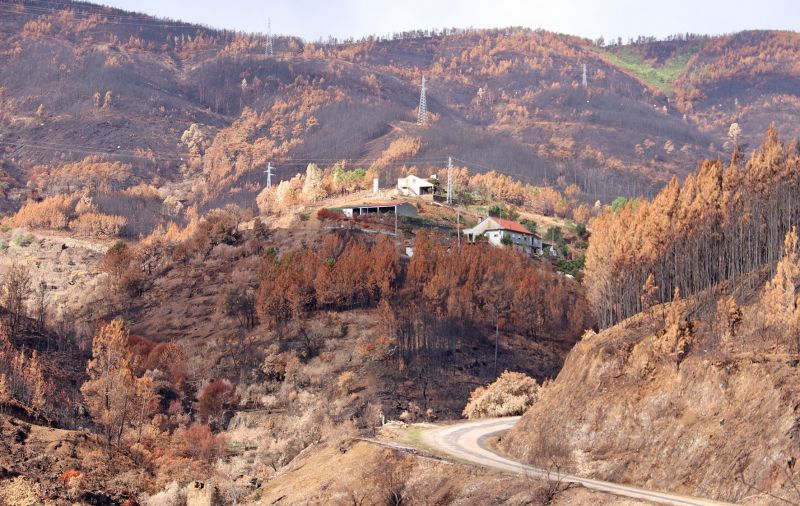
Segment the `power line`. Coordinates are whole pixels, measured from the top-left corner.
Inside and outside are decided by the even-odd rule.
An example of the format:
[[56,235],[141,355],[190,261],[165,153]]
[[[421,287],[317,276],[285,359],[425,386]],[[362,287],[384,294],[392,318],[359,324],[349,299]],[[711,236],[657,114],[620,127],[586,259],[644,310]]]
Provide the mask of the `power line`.
[[90,155],[107,156],[125,158],[170,161],[184,161],[181,157],[173,155],[161,155],[148,153],[143,154],[127,151],[120,151],[113,148],[104,151],[97,148],[57,145],[51,145],[39,143],[20,142],[0,141],[0,145],[15,147],[22,149],[28,148],[38,150],[60,152],[69,152]]
[[[92,155],[140,159],[150,159],[180,162],[186,160],[178,155],[162,153],[150,151],[142,152],[112,148],[105,149],[83,145],[40,142],[12,141],[0,141],[0,145],[38,150],[60,152],[71,152]],[[447,162],[442,158],[414,158],[403,161],[387,162],[378,163],[381,159],[356,159],[344,157],[336,158],[280,158],[279,161],[284,164],[293,165],[312,163],[331,164],[343,163],[357,165],[378,165],[382,167],[395,167],[408,166],[416,164],[436,164],[443,165]]]
[[[378,164],[379,159],[357,161],[347,158],[325,158],[281,159],[279,163],[290,167],[312,163],[329,164],[335,165],[339,163],[366,166],[378,165],[380,168],[390,168],[408,167],[418,164],[431,166],[446,166],[448,170],[448,180],[447,199],[448,203],[452,203],[453,192],[452,179],[452,161],[454,160],[470,168],[488,171],[498,171],[498,169],[487,166],[477,162],[469,161],[454,157],[448,157],[447,161],[441,158],[411,159],[400,162],[389,162]],[[50,143],[35,143],[0,141],[0,145],[58,152],[68,152],[119,158],[183,162],[185,158],[175,155],[168,155],[151,152],[142,154],[125,150],[113,150],[105,151],[83,146],[69,145]],[[617,194],[598,193],[583,191],[583,195],[595,198],[612,199],[618,196]],[[272,171],[274,168],[269,161],[267,167],[267,187],[271,186]]]
[[274,51],[272,34],[271,29],[271,19],[268,18],[267,35],[266,56],[270,57],[274,57]]

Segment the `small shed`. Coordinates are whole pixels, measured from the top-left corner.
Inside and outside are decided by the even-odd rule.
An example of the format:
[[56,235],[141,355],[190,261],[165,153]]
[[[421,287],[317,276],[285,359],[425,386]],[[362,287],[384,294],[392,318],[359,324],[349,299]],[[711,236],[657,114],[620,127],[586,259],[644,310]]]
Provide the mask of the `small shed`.
[[433,197],[435,186],[433,183],[426,179],[421,178],[414,175],[410,175],[400,179],[399,177],[397,187],[403,195],[412,196],[428,196]]

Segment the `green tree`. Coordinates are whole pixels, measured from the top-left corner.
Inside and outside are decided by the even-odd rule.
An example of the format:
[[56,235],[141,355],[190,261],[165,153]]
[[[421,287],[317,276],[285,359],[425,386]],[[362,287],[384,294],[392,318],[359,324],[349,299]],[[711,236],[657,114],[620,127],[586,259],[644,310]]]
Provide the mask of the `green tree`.
[[560,227],[554,226],[549,227],[546,233],[545,238],[546,241],[551,242],[558,245],[562,244],[564,240],[563,237],[563,233]]
[[616,213],[624,208],[628,201],[625,197],[619,196],[614,199],[611,204],[611,211]]
[[536,222],[530,219],[525,218],[527,219],[523,219],[520,223],[530,232],[535,234],[537,231],[538,226]]

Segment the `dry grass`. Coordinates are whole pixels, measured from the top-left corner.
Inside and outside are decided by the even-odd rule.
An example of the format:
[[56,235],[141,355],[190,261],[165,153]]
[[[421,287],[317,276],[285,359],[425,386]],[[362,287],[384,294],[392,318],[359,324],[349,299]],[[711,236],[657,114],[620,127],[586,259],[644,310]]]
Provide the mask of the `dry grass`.
[[[709,350],[705,346],[714,327],[705,323],[696,325],[687,356],[677,362],[675,345],[657,317],[640,314],[603,333],[587,337],[573,349],[557,379],[541,391],[539,399],[501,444],[505,451],[539,465],[546,465],[545,436],[557,438],[566,445],[566,469],[577,474],[626,483],[647,483],[655,488],[730,501],[735,501],[755,492],[740,479],[740,470],[747,481],[792,500],[800,499],[791,484],[799,479],[795,470],[786,468],[786,460],[800,452],[796,439],[786,430],[796,422],[795,408],[800,402],[800,384],[790,355],[784,352],[768,352],[762,342],[756,350],[743,351],[737,346],[733,351]],[[757,306],[744,310],[751,316]]]
[[[304,454],[283,472],[264,486],[256,503],[268,505],[281,498],[281,504],[297,504],[320,503],[335,505],[370,504],[388,504],[387,499],[401,498],[404,504],[522,504],[545,505],[542,492],[548,488],[546,483],[521,476],[515,477],[386,448],[371,443],[355,441],[325,446]],[[550,504],[554,506],[575,506],[590,503],[601,505],[627,505],[644,504],[637,501],[619,499],[609,495],[591,492],[581,487],[561,491]]]

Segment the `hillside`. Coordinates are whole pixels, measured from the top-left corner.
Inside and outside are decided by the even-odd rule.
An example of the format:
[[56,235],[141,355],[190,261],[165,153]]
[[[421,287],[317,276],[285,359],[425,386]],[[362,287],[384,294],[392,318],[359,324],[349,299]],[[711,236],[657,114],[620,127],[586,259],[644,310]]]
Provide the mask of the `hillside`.
[[264,487],[257,503],[265,505],[280,501],[290,504],[301,504],[308,500],[324,502],[328,504],[351,504],[360,500],[378,502],[389,494],[396,493],[405,501],[413,504],[426,503],[463,505],[472,504],[548,504],[554,506],[566,506],[590,503],[611,506],[635,506],[645,503],[586,490],[581,487],[554,487],[541,480],[525,477],[513,477],[444,461],[425,455],[418,455],[361,441],[351,442],[339,448],[326,448],[302,456],[287,470]]
[[515,456],[534,463],[547,462],[547,440],[563,438],[566,450],[561,457],[564,468],[581,475],[734,502],[761,492],[769,492],[796,502],[794,458],[798,451],[796,435],[797,376],[793,356],[783,353],[742,350],[723,355],[702,351],[701,344],[676,366],[672,335],[658,320],[650,321],[644,315],[627,324],[583,340],[572,351],[559,377],[502,443],[504,449]]
[[[798,134],[796,33],[753,32],[715,38],[685,39],[598,48],[592,41],[540,31],[521,30],[421,32],[390,40],[376,38],[319,45],[281,36],[275,41],[277,57],[263,56],[264,39],[138,15],[78,2],[68,4],[29,0],[1,2],[0,33],[0,129],[4,150],[2,162],[8,189],[30,188],[46,194],[63,184],[65,165],[91,155],[122,163],[109,185],[122,188],[146,181],[168,192],[181,184],[191,189],[181,196],[194,204],[231,201],[247,204],[264,183],[263,170],[268,160],[278,167],[278,177],[286,180],[312,160],[327,166],[346,159],[349,167],[377,165],[383,184],[390,184],[403,165],[439,168],[450,154],[476,173],[492,169],[538,185],[579,185],[585,199],[609,201],[618,195],[652,194],[674,175],[683,176],[702,159],[728,156],[727,127],[736,120],[742,127],[741,143],[748,144],[765,130],[768,121],[780,120],[785,136]],[[415,125],[419,81],[426,75],[431,125]],[[198,135],[188,144],[180,139],[194,122]],[[19,205],[24,195],[9,191],[8,209]],[[587,64],[588,88],[581,87],[582,65]]]
[[[561,257],[529,256],[484,244],[459,244],[452,234],[484,213],[486,204],[467,205],[459,212],[437,203],[413,201],[419,216],[401,220],[395,237],[393,220],[379,217],[348,220],[330,208],[358,198],[347,194],[335,199],[291,207],[247,221],[236,206],[217,209],[181,228],[174,224],[134,241],[71,237],[67,230],[4,227],[0,232],[0,284],[5,298],[0,340],[0,421],[10,424],[0,432],[0,443],[13,455],[40,457],[0,459],[0,498],[23,494],[65,504],[78,497],[118,505],[133,497],[157,505],[159,494],[184,493],[194,480],[213,481],[228,498],[257,500],[262,488],[299,456],[323,454],[352,437],[373,435],[383,420],[430,421],[458,417],[472,390],[505,369],[521,370],[540,381],[555,376],[569,350],[591,319],[580,283],[555,271]],[[558,230],[566,252],[583,250],[575,227],[557,219],[521,211],[543,228]],[[454,491],[450,503],[471,492],[457,490],[465,470],[456,470],[449,482]],[[97,389],[105,380],[115,385],[107,407]],[[35,215],[28,212],[53,198],[27,205],[17,218]],[[12,284],[19,295],[20,307],[8,302]],[[501,479],[491,474],[486,482],[500,488]],[[94,365],[111,355],[107,370]],[[440,484],[427,481],[419,486],[426,491]],[[107,470],[117,470],[121,477],[112,480]],[[420,478],[404,477],[412,488]],[[314,495],[328,492],[308,489]]]
[[[800,290],[800,245],[795,224],[798,211],[782,194],[796,190],[798,153],[795,143],[783,144],[773,131],[748,161],[736,160],[728,166],[708,162],[682,185],[674,181],[650,202],[630,203],[597,219],[587,255],[585,280],[603,332],[588,332],[570,353],[556,380],[543,388],[536,402],[500,445],[516,457],[540,464],[556,457],[564,467],[582,475],[733,502],[772,504],[797,502],[797,436],[798,294]],[[751,225],[758,231],[750,242],[740,237]],[[551,451],[555,440],[563,443],[554,455]],[[716,262],[703,260],[710,253]]]
[[[217,493],[221,504],[475,504],[633,504],[586,490],[449,463],[422,450],[417,426],[456,419],[526,414],[497,444],[510,458],[635,486],[748,503],[798,502],[798,358],[800,354],[800,149],[790,138],[800,133],[800,36],[792,32],[753,31],[713,37],[690,35],[612,43],[522,28],[417,31],[359,40],[308,42],[288,35],[275,38],[275,55],[265,55],[265,37],[150,17],[79,1],[0,0],[0,504],[192,506]],[[428,122],[416,123],[422,76],[427,86]],[[398,179],[415,174],[426,195],[400,190]]]

